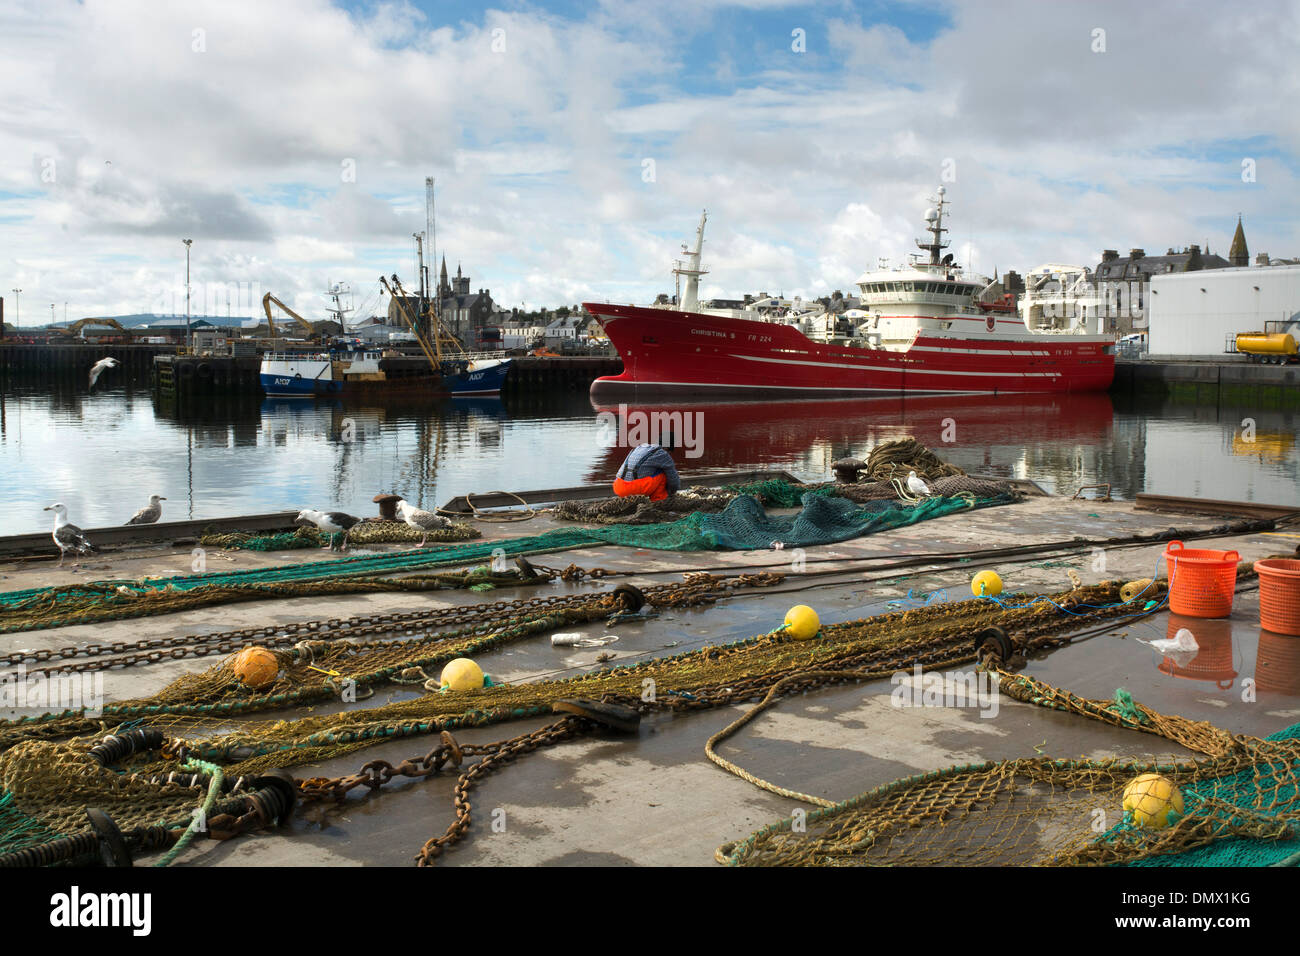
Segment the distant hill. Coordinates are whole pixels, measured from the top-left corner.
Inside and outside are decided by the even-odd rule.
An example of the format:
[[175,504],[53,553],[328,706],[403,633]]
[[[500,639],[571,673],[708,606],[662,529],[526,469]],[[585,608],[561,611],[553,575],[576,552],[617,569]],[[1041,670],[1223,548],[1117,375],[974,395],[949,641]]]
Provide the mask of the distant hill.
[[[172,322],[184,320],[184,315],[142,313],[138,314],[103,316],[95,316],[95,318],[112,318],[125,328],[137,328],[163,321]],[[191,322],[204,320],[214,325],[230,325],[238,327],[241,323],[254,317],[248,316],[232,315],[228,317],[223,315],[190,315]],[[63,327],[69,325],[73,320],[48,323],[42,327]]]

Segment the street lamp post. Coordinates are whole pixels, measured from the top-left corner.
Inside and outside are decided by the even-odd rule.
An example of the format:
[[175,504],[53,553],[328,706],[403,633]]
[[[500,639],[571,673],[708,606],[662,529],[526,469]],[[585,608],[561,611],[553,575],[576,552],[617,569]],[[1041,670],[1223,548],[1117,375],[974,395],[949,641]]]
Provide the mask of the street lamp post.
[[182,240],[186,247],[186,347],[187,353],[192,352],[191,334],[190,325],[190,248],[193,240],[188,238]]

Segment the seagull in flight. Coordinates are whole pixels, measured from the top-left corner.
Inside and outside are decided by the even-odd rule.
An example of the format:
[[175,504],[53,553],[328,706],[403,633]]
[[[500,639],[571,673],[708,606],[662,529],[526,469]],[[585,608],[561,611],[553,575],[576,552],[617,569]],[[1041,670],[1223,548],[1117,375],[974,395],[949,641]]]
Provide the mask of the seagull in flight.
[[916,472],[913,470],[909,472],[906,484],[909,491],[918,496],[929,496],[931,492],[928,486],[922,479],[917,476]]
[[55,521],[52,537],[60,552],[60,558],[58,567],[62,567],[67,552],[71,551],[79,556],[96,550],[86,538],[81,529],[68,521],[66,505],[56,502],[42,510],[54,511]]
[[120,364],[117,359],[111,357],[107,357],[94,363],[89,372],[89,386],[92,391],[99,377],[105,370],[115,368]]
[[167,498],[155,494],[150,496],[149,504],[135,513],[127,523],[129,525],[139,525],[157,522],[161,514],[161,507],[160,502]]
[[[347,534],[361,521],[357,517],[338,511],[325,512],[308,509],[303,509],[298,516],[296,522],[308,522],[314,525],[318,530],[334,535],[342,533],[342,537],[340,551],[347,551]],[[334,544],[332,540],[328,546],[333,550]]]
[[402,499],[396,503],[396,510],[400,518],[411,527],[422,532],[423,536],[419,548],[426,545],[428,533],[433,530],[451,527],[452,522],[448,518],[429,511],[418,509]]

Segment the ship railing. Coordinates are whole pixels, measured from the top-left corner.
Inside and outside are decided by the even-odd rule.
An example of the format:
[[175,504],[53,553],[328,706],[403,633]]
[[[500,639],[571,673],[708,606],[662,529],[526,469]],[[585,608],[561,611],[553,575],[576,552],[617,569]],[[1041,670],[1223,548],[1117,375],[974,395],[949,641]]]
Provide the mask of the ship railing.
[[476,351],[450,354],[444,358],[455,361],[476,361],[503,360],[507,358],[507,354],[505,349],[490,351]]
[[281,352],[269,352],[262,355],[263,361],[300,361],[307,360],[328,361],[330,357],[329,353]]

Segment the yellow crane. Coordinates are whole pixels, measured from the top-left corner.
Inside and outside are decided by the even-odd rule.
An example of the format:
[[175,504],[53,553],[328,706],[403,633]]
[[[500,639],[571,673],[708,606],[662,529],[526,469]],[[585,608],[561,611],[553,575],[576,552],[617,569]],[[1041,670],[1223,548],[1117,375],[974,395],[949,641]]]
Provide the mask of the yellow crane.
[[441,371],[442,349],[442,336],[435,331],[433,342],[429,342],[422,332],[417,316],[413,314],[406,304],[407,295],[398,278],[394,273],[391,285],[386,277],[380,276],[379,283],[398,305],[398,312],[411,330],[421,350],[435,371]]
[[81,332],[83,328],[91,326],[107,326],[129,335],[129,331],[112,318],[102,318],[91,317],[78,320],[59,330],[70,336],[75,336]]
[[266,317],[269,333],[272,338],[276,338],[278,334],[272,315],[271,306],[273,302],[279,309],[302,326],[310,337],[314,339],[318,334],[316,329],[310,322],[299,315],[271,293],[267,292],[264,296],[262,302]]

